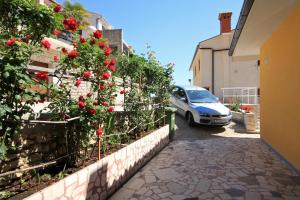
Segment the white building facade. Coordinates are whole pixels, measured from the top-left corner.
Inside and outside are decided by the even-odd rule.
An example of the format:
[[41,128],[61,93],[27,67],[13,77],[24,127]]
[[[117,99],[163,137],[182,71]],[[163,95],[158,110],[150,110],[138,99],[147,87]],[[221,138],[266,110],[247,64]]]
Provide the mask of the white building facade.
[[198,44],[189,70],[193,72],[193,85],[207,88],[222,100],[223,95],[222,88],[245,87],[254,87],[259,88],[259,62],[257,57],[232,57],[228,55],[234,32],[231,28],[231,17],[232,13],[222,13],[219,15],[220,25],[220,34],[209,39],[203,41]]

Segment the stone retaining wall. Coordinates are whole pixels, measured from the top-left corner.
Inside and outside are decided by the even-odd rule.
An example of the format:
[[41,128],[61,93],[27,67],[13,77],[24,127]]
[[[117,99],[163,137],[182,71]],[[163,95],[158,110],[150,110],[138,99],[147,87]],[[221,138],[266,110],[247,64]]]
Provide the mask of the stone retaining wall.
[[105,199],[111,195],[126,181],[164,147],[169,143],[169,126],[167,125],[150,134],[114,153],[91,165],[77,172],[54,184],[26,198],[26,200],[33,200],[72,199],[76,200],[93,199],[97,200],[100,199]]
[[[4,173],[10,171],[18,169],[22,169],[39,164],[42,162],[47,162],[56,158],[66,155],[65,134],[65,125],[41,124],[28,125],[28,124],[24,126],[21,134],[12,142],[12,147],[16,148],[9,151],[8,155],[6,160],[0,161],[0,173]],[[13,175],[5,177],[0,180],[0,187],[8,184],[16,178],[22,177],[23,173],[17,173]]]

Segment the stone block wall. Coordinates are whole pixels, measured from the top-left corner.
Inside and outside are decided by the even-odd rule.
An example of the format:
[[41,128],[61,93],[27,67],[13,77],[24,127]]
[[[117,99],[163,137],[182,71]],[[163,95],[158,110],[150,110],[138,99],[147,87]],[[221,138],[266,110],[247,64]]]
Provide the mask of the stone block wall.
[[169,126],[167,125],[138,140],[120,150],[85,168],[48,187],[26,198],[25,200],[37,200],[68,199],[93,199],[97,200],[101,199],[105,199],[111,195],[126,181],[164,147],[169,143]]
[[[81,95],[85,97],[87,93],[91,92],[92,91],[91,87],[91,83],[86,81],[82,81],[79,87],[73,86],[72,85],[71,92],[71,97],[77,99],[78,99]],[[120,91],[124,89],[120,86],[123,84],[123,80],[120,78],[115,78],[115,84],[117,85],[116,94],[115,92],[116,97],[115,100],[115,104],[118,106],[123,104],[124,100],[124,95],[122,95],[121,96]],[[95,92],[95,96],[96,98],[96,94]]]
[[[14,140],[12,145],[16,148],[8,152],[8,156],[6,160],[0,161],[0,173],[4,173],[9,171],[13,171],[17,169],[22,169],[55,159],[61,156],[66,155],[66,148],[64,136],[65,136],[65,129],[64,125],[42,124],[37,124],[33,125],[26,125],[23,129],[21,134]],[[24,172],[20,172],[13,175],[12,177],[8,176],[7,179],[1,179],[0,186],[6,185],[15,178],[21,177]]]

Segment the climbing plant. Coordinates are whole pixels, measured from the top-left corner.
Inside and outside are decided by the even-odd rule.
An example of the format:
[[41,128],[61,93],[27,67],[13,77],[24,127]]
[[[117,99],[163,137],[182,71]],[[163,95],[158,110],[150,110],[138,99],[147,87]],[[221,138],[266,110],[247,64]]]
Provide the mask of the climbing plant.
[[124,95],[124,109],[128,115],[127,118],[130,123],[126,124],[130,127],[126,129],[137,127],[133,135],[134,137],[138,136],[136,134],[144,130],[154,128],[156,119],[162,118],[164,114],[164,109],[169,103],[169,91],[172,86],[172,80],[173,64],[169,64],[164,66],[156,59],[155,52],[151,51],[149,46],[147,55],[136,55],[133,50],[128,52],[130,53],[120,55],[118,60],[119,60],[118,74],[123,80],[122,92]]

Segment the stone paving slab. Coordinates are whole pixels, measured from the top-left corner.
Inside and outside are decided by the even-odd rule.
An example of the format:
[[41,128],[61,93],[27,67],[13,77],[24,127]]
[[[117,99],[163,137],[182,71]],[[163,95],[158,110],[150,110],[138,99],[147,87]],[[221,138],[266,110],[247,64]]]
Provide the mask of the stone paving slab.
[[136,174],[119,190],[109,199],[115,200],[128,199],[154,200],[159,199],[177,200],[217,199],[221,200],[230,199],[245,200],[284,199],[300,199],[300,179],[292,174],[284,163],[280,161],[260,139],[259,134],[249,134],[237,133],[229,126],[224,128],[202,127],[197,127],[189,128],[181,118],[177,118],[177,123],[178,129],[176,132],[175,140],[171,143]]

